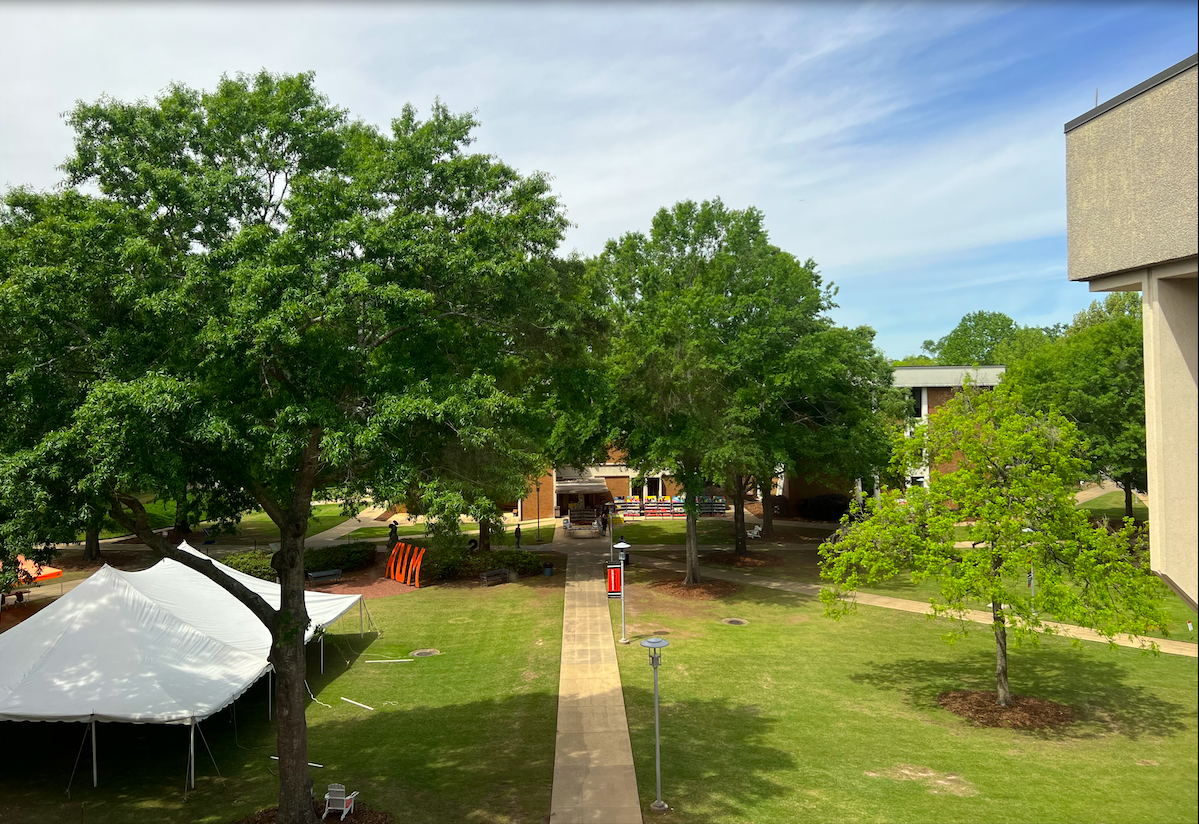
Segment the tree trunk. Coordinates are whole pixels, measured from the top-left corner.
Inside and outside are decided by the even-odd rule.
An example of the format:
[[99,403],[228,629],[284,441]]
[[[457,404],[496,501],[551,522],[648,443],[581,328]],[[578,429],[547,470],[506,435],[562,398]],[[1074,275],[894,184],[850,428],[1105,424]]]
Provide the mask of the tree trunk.
[[746,490],[748,485],[746,476],[738,474],[733,476],[730,484],[733,492],[734,514],[734,528],[735,554],[741,556],[748,555],[745,521],[745,502]]
[[1134,518],[1133,508],[1134,496],[1132,483],[1130,478],[1123,478],[1125,517]]
[[682,477],[685,499],[686,529],[686,572],[684,582],[687,586],[702,582],[702,577],[699,570],[698,551],[698,493],[696,486],[702,492],[703,482],[697,471],[687,473]]
[[478,524],[479,530],[479,549],[482,551],[491,551],[490,528],[490,524],[487,520],[481,519]]
[[279,758],[279,808],[278,821],[282,824],[311,824],[316,818],[312,808],[307,754],[306,701],[306,667],[305,632],[309,622],[304,595],[303,549],[307,518],[305,513],[297,518],[293,506],[281,535],[281,547],[272,563],[279,575],[281,602],[277,634],[273,641],[271,660],[275,668],[275,696],[277,711],[277,754]]
[[176,503],[174,531],[179,534],[191,534],[186,484],[184,486]]
[[996,665],[997,703],[1001,706],[1006,707],[1012,705],[1012,700],[1008,677],[1007,646],[1006,630],[1002,606],[997,602],[993,602],[992,607],[994,623],[994,631],[996,643]]
[[99,541],[99,532],[98,528],[89,528],[85,532],[85,546],[82,561],[87,562],[98,561],[102,559]]
[[[996,644],[996,667],[997,703],[1001,706],[1006,707],[1011,706],[1012,700],[1008,677],[1007,644],[1006,628],[1002,604],[996,600],[992,600],[993,626]],[[998,555],[992,551],[992,576],[998,577],[1001,565]]]
[[773,537],[773,512],[774,506],[773,483],[774,478],[773,473],[765,476],[765,482],[760,474],[758,481],[763,508],[761,527],[761,537],[766,538]]

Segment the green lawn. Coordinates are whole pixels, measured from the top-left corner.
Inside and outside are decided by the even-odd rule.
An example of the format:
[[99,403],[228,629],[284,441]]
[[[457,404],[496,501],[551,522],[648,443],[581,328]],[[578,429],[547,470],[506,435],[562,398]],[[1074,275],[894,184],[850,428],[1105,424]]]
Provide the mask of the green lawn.
[[[219,544],[240,545],[261,545],[279,541],[280,532],[278,528],[264,511],[245,513],[237,525],[237,532],[232,535],[220,535],[216,539]],[[315,504],[305,535],[312,536],[338,525],[353,516],[344,515],[340,503]],[[193,527],[198,534],[208,524]]]
[[[781,566],[766,566],[749,569],[754,575],[823,586],[819,573],[817,549],[811,549],[785,549],[773,548],[766,550],[784,562]],[[861,592],[925,602],[940,594],[940,586],[934,579],[926,578],[916,585],[908,572],[903,572],[894,579],[869,587],[862,587]],[[1159,589],[1164,602],[1168,619],[1166,627],[1168,635],[1154,633],[1152,637],[1168,637],[1173,640],[1199,642],[1199,632],[1187,629],[1187,621],[1196,622],[1196,613],[1165,585],[1161,584]],[[661,557],[679,561],[685,561],[685,551],[672,549],[643,551],[633,550],[651,557]],[[989,605],[980,601],[968,605],[975,609],[989,609]],[[713,563],[704,557],[708,553],[701,551],[701,565]],[[1052,616],[1045,615],[1046,620],[1052,620]],[[758,552],[759,546],[750,548]]]
[[[309,647],[310,685],[320,702],[308,705],[310,759],[326,766],[311,772],[319,792],[335,781],[361,793],[359,800],[408,822],[524,822],[541,824],[550,809],[565,576],[524,578],[520,583],[482,589],[470,586],[438,586],[366,603],[383,636],[359,640],[357,613],[346,617],[325,644],[325,675],[318,675],[318,647]],[[274,724],[266,720],[266,683],[257,684],[237,702],[237,739],[229,710],[200,725],[224,776],[220,778],[197,736],[197,786],[184,797],[187,727],[124,724],[99,724],[99,789],[91,788],[89,753],[82,755],[69,800],[64,792],[85,727],[79,724],[0,724],[8,755],[26,767],[0,771],[1,821],[18,810],[20,822],[55,824],[66,821],[126,823],[176,821],[224,824],[276,803]],[[412,663],[368,664],[366,660],[404,657],[414,649],[438,648],[442,655]],[[343,696],[376,708],[373,712],[340,701]]]
[[[174,502],[164,499],[156,499],[153,494],[143,494],[137,496],[145,507],[149,524],[152,529],[170,528],[174,525],[176,506]],[[129,534],[127,530],[119,526],[109,518],[105,518],[99,537],[105,539],[125,536]]]
[[[651,544],[670,545],[686,545],[686,521],[682,518],[665,520],[631,521],[613,526],[613,533],[619,539],[622,535],[626,541],[634,546]],[[697,521],[699,545],[732,545],[734,541],[733,522],[729,520],[701,518]],[[776,540],[785,541],[812,538],[823,539],[831,533],[829,529],[820,527],[781,525],[775,528]]]
[[[220,535],[217,540],[222,544],[267,544],[279,540],[279,529],[264,511],[245,513],[237,525],[237,533]],[[341,504],[315,504],[306,533],[308,537],[334,527],[351,517],[343,514]],[[145,495],[143,500],[152,530],[174,526],[175,503],[165,499],[156,499],[151,495]],[[100,537],[104,539],[128,535],[126,531],[109,522],[108,526],[102,531]],[[213,525],[207,522],[191,526],[199,538],[205,527]],[[387,531],[384,526],[382,535],[386,537]]]
[[[1013,691],[1071,705],[1081,717],[1079,723],[1050,733],[978,728],[940,708],[936,696],[951,689],[994,689],[994,642],[984,627],[951,646],[940,639],[944,626],[921,616],[864,607],[838,622],[823,617],[821,605],[810,598],[752,588],[720,601],[681,601],[644,586],[648,579],[676,576],[633,568],[629,578],[629,647],[617,647],[644,815],[650,822],[654,767],[652,672],[639,640],[654,634],[670,640],[660,671],[663,793],[675,822],[869,822],[1090,821],[1165,822],[1193,820],[1197,802],[1196,660],[1088,644],[1077,650],[1061,639],[1046,638],[1038,649],[1011,649],[1010,671]],[[749,625],[734,628],[718,622],[727,616],[748,619]],[[614,631],[619,632],[620,608],[611,602]]]
[[[370,540],[388,537],[390,530],[389,525],[362,527],[353,531],[347,536],[347,540]],[[397,528],[398,535],[402,537],[418,536],[423,537],[426,533],[426,528],[424,523],[410,524],[401,523]],[[473,522],[462,522],[460,529],[464,532],[477,532],[478,524]]]
[[[1123,490],[1116,490],[1104,494],[1089,501],[1079,504],[1079,508],[1086,509],[1096,516],[1104,515],[1115,521],[1121,521],[1125,515],[1124,494]],[[1144,521],[1148,520],[1149,514],[1147,507],[1138,498],[1134,497],[1133,508],[1135,520]]]

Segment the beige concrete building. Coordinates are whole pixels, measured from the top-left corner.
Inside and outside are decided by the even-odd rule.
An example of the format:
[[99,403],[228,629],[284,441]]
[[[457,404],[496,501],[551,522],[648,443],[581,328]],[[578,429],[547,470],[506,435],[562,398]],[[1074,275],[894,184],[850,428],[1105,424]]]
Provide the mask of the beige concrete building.
[[1151,563],[1155,572],[1196,608],[1199,523],[1197,382],[1197,340],[1199,232],[1199,143],[1197,139],[1199,72],[1196,54],[1066,124],[1068,259],[1069,280],[1087,282],[1091,291],[1141,291],[1143,298]]

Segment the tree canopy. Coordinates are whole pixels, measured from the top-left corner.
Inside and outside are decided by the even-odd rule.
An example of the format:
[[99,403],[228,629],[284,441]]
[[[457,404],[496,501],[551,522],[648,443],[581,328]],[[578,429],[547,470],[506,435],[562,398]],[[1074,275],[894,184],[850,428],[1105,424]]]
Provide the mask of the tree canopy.
[[[996,645],[997,700],[1001,706],[1011,704],[1007,656],[1008,632],[1019,642],[1055,631],[1042,617],[1051,613],[1057,620],[1089,627],[1110,638],[1122,633],[1141,635],[1165,626],[1159,583],[1150,571],[1146,538],[1130,522],[1116,533],[1090,524],[1085,513],[1076,508],[1073,493],[1087,469],[1083,438],[1072,424],[1058,413],[1023,409],[1011,394],[967,387],[896,444],[896,461],[908,466],[925,453],[933,466],[956,464],[950,472],[933,472],[927,488],[890,491],[867,504],[866,517],[844,525],[841,536],[821,545],[821,575],[831,583],[820,594],[832,615],[840,615],[851,592],[909,571],[915,583],[929,577],[940,583],[940,593],[932,599],[933,613],[960,617],[975,604],[990,606]],[[955,541],[955,523],[968,523],[966,541]]]
[[1125,491],[1125,515],[1132,518],[1133,491],[1146,491],[1147,473],[1143,339],[1140,294],[1115,292],[1078,314],[1063,336],[1034,349],[1011,361],[1003,380],[1004,388],[1019,393],[1025,404],[1042,411],[1057,410],[1075,424],[1088,440],[1089,472],[1113,478]]
[[890,383],[890,371],[872,343],[872,331],[836,329],[827,315],[834,292],[822,283],[813,261],[802,262],[770,244],[758,209],[732,210],[716,199],[699,204],[687,200],[656,213],[650,234],[631,233],[611,242],[591,264],[612,286],[611,380],[617,399],[615,441],[633,465],[645,471],[668,470],[684,489],[688,522],[687,583],[700,581],[695,526],[699,497],[707,479],[743,481],[751,474],[767,484],[778,466],[804,459],[821,469],[831,460],[865,463],[882,459],[874,427],[876,395]]
[[[77,136],[66,182],[100,194],[9,195],[2,218],[5,271],[2,336],[16,376],[0,399],[5,459],[0,474],[6,553],[79,526],[82,511],[97,501],[153,549],[201,571],[245,601],[272,631],[279,719],[280,821],[309,820],[303,674],[303,541],[313,498],[408,500],[433,512],[485,511],[497,495],[513,495],[544,461],[556,414],[569,414],[585,369],[589,335],[603,322],[584,267],[556,264],[552,256],[567,222],[543,175],[523,175],[493,157],[468,152],[475,121],[437,104],[424,122],[407,106],[386,133],[352,119],[317,91],[311,74],[280,76],[265,73],[223,79],[214,92],[172,86],[155,102],[100,101],[78,105],[68,119]],[[207,511],[230,515],[258,506],[281,528],[281,547],[272,559],[284,593],[278,613],[205,562],[180,552],[150,530],[137,492],[176,493],[181,484],[204,490]],[[22,426],[16,416],[50,386],[55,412],[36,426]],[[51,333],[19,318],[54,318]],[[45,236],[63,241],[35,255]]]

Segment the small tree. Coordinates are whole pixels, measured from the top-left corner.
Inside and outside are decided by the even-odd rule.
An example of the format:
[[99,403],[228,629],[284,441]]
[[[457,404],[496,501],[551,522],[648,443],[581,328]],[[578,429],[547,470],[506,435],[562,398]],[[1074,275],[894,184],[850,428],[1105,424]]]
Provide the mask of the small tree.
[[[1093,527],[1074,503],[1073,489],[1086,470],[1085,443],[1073,425],[1056,413],[1029,413],[1019,407],[1012,396],[966,387],[908,438],[897,441],[896,460],[911,465],[922,451],[933,466],[956,461],[954,471],[933,474],[928,487],[889,492],[867,506],[866,517],[852,524],[847,518],[841,537],[821,545],[821,575],[831,583],[820,595],[834,618],[850,607],[843,600],[853,591],[910,571],[915,582],[931,577],[941,582],[940,596],[931,599],[934,614],[963,617],[973,603],[990,603],[996,647],[997,702],[1004,707],[1013,703],[1008,681],[1007,639],[1010,630],[1018,643],[1055,630],[1041,620],[1044,615],[1093,629],[1110,639],[1121,633],[1140,635],[1165,625],[1157,580],[1149,570],[1145,538],[1129,520],[1117,534]],[[955,522],[969,523],[967,541],[955,542]],[[1028,575],[1035,575],[1035,599],[1029,586]],[[964,620],[950,638],[967,631]]]

